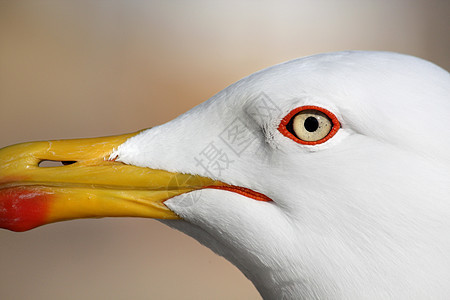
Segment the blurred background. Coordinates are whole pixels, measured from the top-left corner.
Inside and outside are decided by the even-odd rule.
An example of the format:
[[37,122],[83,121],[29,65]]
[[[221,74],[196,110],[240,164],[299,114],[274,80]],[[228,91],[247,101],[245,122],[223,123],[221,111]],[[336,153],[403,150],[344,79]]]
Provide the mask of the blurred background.
[[[450,66],[450,0],[409,0],[377,1],[373,0],[231,1],[174,0],[158,1],[129,0],[91,1],[0,0],[0,147],[24,141],[99,136],[131,132],[166,122],[207,99],[233,82],[262,68],[291,59],[316,53],[352,49],[385,50],[407,53],[430,60],[449,70]],[[102,219],[73,221],[49,225],[24,233],[0,232],[0,299],[261,299],[252,284],[233,266],[193,240],[152,220],[144,219]]]

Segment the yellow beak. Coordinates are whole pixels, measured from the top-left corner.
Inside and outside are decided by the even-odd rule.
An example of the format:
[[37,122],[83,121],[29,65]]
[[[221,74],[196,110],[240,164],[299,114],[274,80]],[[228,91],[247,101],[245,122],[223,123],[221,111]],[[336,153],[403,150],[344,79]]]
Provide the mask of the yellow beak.
[[[121,217],[131,216],[164,219],[175,219],[180,218],[162,203],[173,196],[210,186],[224,186],[225,184],[205,177],[176,173],[133,166],[114,161],[108,159],[115,148],[137,133],[99,138],[36,142],[19,144],[0,149],[0,227],[16,231],[25,231],[47,223],[80,218]],[[62,162],[61,166],[42,167],[42,161],[55,161]]]

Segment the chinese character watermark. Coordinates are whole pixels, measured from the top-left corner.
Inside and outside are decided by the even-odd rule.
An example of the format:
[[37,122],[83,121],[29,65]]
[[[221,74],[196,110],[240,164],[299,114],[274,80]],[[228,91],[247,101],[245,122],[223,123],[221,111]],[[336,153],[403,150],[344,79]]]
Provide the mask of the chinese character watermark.
[[201,166],[208,175],[212,177],[217,177],[221,175],[223,170],[228,169],[230,164],[234,161],[229,158],[227,153],[222,149],[217,147],[214,143],[215,142],[211,142],[194,158],[196,162],[196,166]]
[[219,138],[239,157],[250,145],[256,138],[256,134],[249,129],[244,123],[243,121],[236,117],[232,122],[227,128],[219,134]]
[[263,123],[265,119],[270,118],[281,112],[280,108],[276,105],[276,103],[271,100],[263,91],[256,99],[254,105],[248,107],[246,111],[248,115],[249,115]]

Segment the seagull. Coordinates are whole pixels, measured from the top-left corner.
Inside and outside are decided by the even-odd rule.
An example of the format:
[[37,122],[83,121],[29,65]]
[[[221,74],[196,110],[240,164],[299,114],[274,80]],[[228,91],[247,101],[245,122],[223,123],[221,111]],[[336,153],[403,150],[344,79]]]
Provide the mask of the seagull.
[[[448,72],[430,62],[411,56],[388,52],[364,51],[346,51],[309,56],[273,66],[253,74],[231,85],[208,100],[166,124],[134,133],[110,137],[24,143],[0,149],[0,227],[15,231],[25,231],[44,224],[79,218],[124,217],[128,216],[154,218],[190,236],[236,265],[255,286],[264,299],[447,299],[450,291],[450,77]],[[44,167],[42,161],[61,161],[61,166]]]

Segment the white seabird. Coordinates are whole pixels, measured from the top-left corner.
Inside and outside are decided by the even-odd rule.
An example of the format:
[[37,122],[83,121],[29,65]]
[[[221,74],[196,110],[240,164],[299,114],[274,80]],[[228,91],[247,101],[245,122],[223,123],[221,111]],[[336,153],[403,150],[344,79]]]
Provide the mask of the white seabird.
[[[121,216],[155,217],[193,237],[237,266],[253,283],[265,299],[446,299],[450,293],[450,176],[450,73],[429,62],[406,55],[384,52],[349,51],[317,55],[295,60],[260,71],[230,86],[207,101],[168,123],[135,134],[97,139],[28,143],[0,149],[0,227],[21,231],[47,223],[82,217]],[[44,160],[64,161],[64,167],[40,168],[39,163]]]

